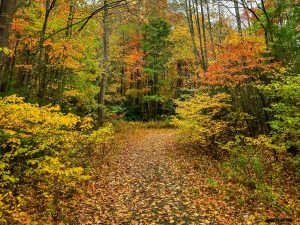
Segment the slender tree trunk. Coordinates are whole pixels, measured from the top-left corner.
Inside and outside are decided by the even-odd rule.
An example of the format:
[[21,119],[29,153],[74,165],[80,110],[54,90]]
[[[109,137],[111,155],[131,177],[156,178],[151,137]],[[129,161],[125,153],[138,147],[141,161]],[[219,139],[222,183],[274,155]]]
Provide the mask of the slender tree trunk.
[[239,5],[238,0],[234,0],[235,15],[236,15],[237,28],[239,33],[242,33],[241,16],[240,18]]
[[125,96],[126,88],[126,73],[125,75],[126,66],[124,61],[125,53],[125,44],[126,46],[125,39],[125,35],[122,35],[122,47],[123,45],[122,54],[122,58],[121,73],[120,90],[120,92],[121,96]]
[[248,10],[244,7],[243,7],[246,14],[247,20],[247,24],[249,29],[251,25],[250,18]]
[[35,60],[33,68],[30,75],[29,88],[28,87],[29,95],[32,97],[35,91],[36,85],[36,80],[38,80],[38,85],[37,89],[41,99],[44,100],[45,95],[46,81],[46,73],[45,75],[46,70],[41,71],[39,70],[42,70],[42,62],[44,54],[44,46],[45,38],[48,22],[50,15],[51,11],[55,8],[56,0],[46,0],[45,9],[46,10],[42,29],[40,33],[40,36],[38,44],[37,51],[35,56]]
[[0,50],[0,93],[4,84],[5,87],[8,81],[4,79],[4,66],[8,58],[6,54],[4,53],[3,49],[9,47],[9,38],[11,29],[11,25],[16,5],[16,0],[2,0],[0,4],[0,48],[3,50]]
[[194,28],[193,23],[191,7],[189,7],[188,2],[188,0],[185,0],[185,7],[187,19],[188,22],[190,35],[192,40],[193,51],[195,56],[196,62],[199,62],[199,58],[200,58],[199,52],[196,45],[195,38]]
[[66,29],[66,37],[71,37],[72,35],[72,26],[75,13],[75,7],[74,0],[72,0],[70,1],[69,12],[67,24],[67,28],[68,27],[70,28]]
[[[58,76],[57,76],[59,80],[59,89],[58,100],[59,104],[62,104],[63,97],[64,93],[65,85],[65,78],[67,74],[68,70],[63,66],[62,66],[60,71],[57,72]],[[70,3],[69,8],[69,12],[68,16],[67,25],[68,28],[65,33],[66,38],[71,38],[72,36],[72,26],[75,13],[75,5],[74,0],[71,0]],[[63,55],[61,60],[65,60],[66,58],[67,57]]]
[[198,36],[200,47],[201,56],[202,60],[202,68],[205,72],[206,68],[206,60],[204,51],[203,46],[203,40],[201,30],[201,26],[199,13],[199,9],[198,0],[196,0],[194,1],[195,5],[195,10],[196,24]]
[[218,16],[219,24],[218,29],[219,27],[218,31],[219,29],[218,35],[218,39],[220,45],[222,42],[222,25],[221,10],[221,6],[219,2],[218,3]]
[[208,59],[207,46],[206,29],[205,24],[204,9],[203,4],[203,0],[200,0],[201,13],[202,23],[202,31],[203,35],[204,51],[205,65],[204,70],[206,73],[208,66]]
[[107,78],[109,70],[109,64],[108,66],[109,60],[109,33],[108,24],[109,10],[107,6],[107,0],[104,0],[104,9],[102,22],[103,24],[103,53],[102,66],[104,70],[101,77],[100,87],[99,85],[100,90],[98,98],[98,105],[99,103],[98,110],[98,124],[99,126],[103,126],[105,121],[105,112],[104,114],[105,106],[105,96],[107,85]]
[[267,10],[266,11],[264,0],[261,0],[261,4],[262,4],[261,10],[262,10],[265,16],[267,23],[267,28],[266,37],[268,40],[268,42],[273,42],[273,37],[272,26]]
[[207,14],[208,24],[210,39],[212,49],[213,57],[216,58],[216,54],[215,49],[213,36],[212,27],[210,16],[210,14],[209,1],[207,0],[206,2]]

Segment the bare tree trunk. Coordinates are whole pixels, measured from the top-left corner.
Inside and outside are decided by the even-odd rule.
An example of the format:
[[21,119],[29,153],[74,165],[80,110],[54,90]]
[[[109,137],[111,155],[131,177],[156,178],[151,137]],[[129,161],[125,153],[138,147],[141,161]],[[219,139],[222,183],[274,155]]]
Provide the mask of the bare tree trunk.
[[192,40],[193,51],[196,59],[196,62],[199,62],[199,58],[200,58],[199,52],[196,45],[195,38],[194,28],[193,24],[192,13],[190,5],[190,1],[188,5],[188,0],[185,0],[185,6],[186,14],[188,22],[190,35]]
[[[71,38],[72,36],[72,32],[73,26],[72,28],[75,12],[76,6],[74,0],[70,0],[69,5],[69,11],[67,23],[67,28],[65,34],[66,38]],[[62,104],[63,97],[64,93],[65,85],[65,78],[67,74],[68,70],[63,66],[62,66],[60,71],[58,71],[58,75],[60,72],[60,76],[58,76],[59,82],[59,91],[58,100],[59,104]],[[63,54],[62,59],[63,60],[65,60],[66,57]]]
[[234,0],[235,15],[236,15],[237,28],[239,33],[242,33],[241,16],[240,18],[239,5],[238,0]]
[[266,18],[267,24],[267,37],[268,41],[272,43],[274,41],[273,39],[272,24],[269,17],[268,13],[265,6],[264,0],[261,0],[261,5],[262,5],[261,9],[263,12]]
[[126,90],[126,73],[125,75],[126,66],[124,61],[125,53],[125,44],[126,46],[125,40],[125,36],[123,33],[122,38],[122,47],[123,45],[122,54],[122,60],[123,58],[121,65],[122,63],[121,68],[121,73],[120,88],[120,92],[121,96],[125,96]]
[[[45,38],[48,22],[50,15],[51,11],[55,8],[56,0],[46,0],[45,9],[45,15],[43,23],[43,26],[41,31],[36,54],[35,56],[35,60],[34,65],[29,78],[29,85],[28,90],[27,90],[30,97],[32,97],[35,91],[35,88],[37,89],[40,96],[43,101],[46,93],[45,90],[47,85],[46,76],[46,70],[42,69],[42,58],[44,55],[44,46]],[[36,87],[36,83],[38,83],[37,87]]]
[[200,0],[201,11],[202,23],[202,28],[203,38],[204,48],[205,64],[204,69],[205,73],[207,71],[208,63],[208,59],[207,46],[206,31],[205,22],[204,11],[203,4],[203,0]]
[[201,27],[199,14],[198,1],[199,0],[195,0],[194,2],[195,4],[194,9],[196,20],[196,24],[198,36],[200,47],[201,56],[202,60],[202,68],[205,72],[206,65],[205,67],[205,61],[206,61],[203,47],[203,43],[201,31]]
[[109,60],[109,35],[108,22],[109,10],[107,6],[107,0],[104,0],[104,10],[102,22],[103,24],[103,56],[102,63],[101,63],[104,68],[104,72],[102,74],[101,78],[100,87],[99,85],[100,90],[98,98],[98,124],[99,126],[103,126],[105,121],[105,112],[104,114],[105,106],[105,95],[107,84],[107,78],[109,70],[109,64],[108,66]]
[[243,9],[245,12],[247,19],[247,25],[249,29],[251,25],[249,13],[247,9],[246,9],[244,5],[243,4]]
[[219,24],[218,29],[219,27],[218,31],[219,29],[218,36],[219,44],[223,43],[222,42],[222,28],[221,24],[222,25],[221,10],[221,6],[219,2],[218,3],[218,16]]
[[3,83],[6,87],[5,83],[8,81],[4,79],[4,65],[6,62],[8,58],[6,54],[4,53],[3,49],[9,47],[9,38],[11,29],[11,25],[16,5],[16,0],[3,0],[1,1],[0,10],[0,49],[1,47],[0,54],[0,93],[1,91]]
[[212,48],[213,57],[216,58],[216,54],[215,49],[213,35],[212,30],[212,26],[210,17],[210,13],[209,2],[208,0],[206,2],[207,14],[208,24],[210,39],[211,44]]
[[68,29],[66,29],[66,37],[71,37],[72,35],[72,28],[73,30],[72,24],[73,26],[73,21],[75,13],[75,5],[73,0],[71,0],[70,3],[69,9],[69,13],[68,17],[67,24]]

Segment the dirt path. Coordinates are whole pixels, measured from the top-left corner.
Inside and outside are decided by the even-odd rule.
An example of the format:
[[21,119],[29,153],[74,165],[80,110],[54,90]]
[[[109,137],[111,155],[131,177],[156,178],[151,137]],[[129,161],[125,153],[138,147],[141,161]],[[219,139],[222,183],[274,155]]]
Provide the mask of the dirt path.
[[121,148],[109,158],[108,163],[103,166],[101,173],[96,181],[92,183],[87,197],[81,201],[80,205],[81,211],[78,215],[78,224],[182,224],[216,224],[213,219],[199,209],[195,203],[198,195],[196,186],[193,190],[193,184],[185,177],[174,159],[169,155],[174,148],[174,136],[175,132],[172,130],[144,130],[128,137],[124,141]]

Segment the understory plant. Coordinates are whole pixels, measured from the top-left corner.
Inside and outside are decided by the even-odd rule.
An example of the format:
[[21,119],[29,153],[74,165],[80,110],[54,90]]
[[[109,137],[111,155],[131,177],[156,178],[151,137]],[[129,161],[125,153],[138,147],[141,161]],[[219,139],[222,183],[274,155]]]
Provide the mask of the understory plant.
[[288,69],[282,68],[279,74],[278,74],[272,79],[271,83],[267,85],[258,86],[269,98],[272,103],[270,107],[267,109],[273,116],[272,120],[270,121],[271,133],[270,133],[274,140],[277,145],[284,145],[285,149],[283,150],[292,154],[295,158],[295,163],[299,165],[300,142],[300,78],[300,74],[293,73],[291,68]]
[[233,111],[230,102],[230,95],[223,93],[211,96],[207,94],[199,94],[185,101],[177,101],[177,111],[176,109],[177,117],[173,121],[174,125],[179,126],[179,135],[181,143],[191,145],[197,148],[207,148],[211,150],[214,155],[219,145],[226,143],[230,137],[232,137],[236,132],[241,131],[246,127],[241,119],[242,115]]
[[92,148],[93,151],[97,151],[101,145],[110,141],[113,134],[113,129],[111,125],[94,131],[94,122],[92,118],[88,117],[83,119],[73,114],[65,114],[60,111],[60,107],[51,105],[40,107],[36,104],[24,103],[24,99],[14,95],[0,99],[0,223],[13,223],[12,217],[17,218],[17,214],[25,209],[25,206],[29,204],[37,211],[43,211],[45,216],[51,217],[54,223],[58,222],[61,218],[61,202],[66,198],[71,196],[75,193],[79,183],[89,179],[88,173],[79,158],[83,156],[88,149]]

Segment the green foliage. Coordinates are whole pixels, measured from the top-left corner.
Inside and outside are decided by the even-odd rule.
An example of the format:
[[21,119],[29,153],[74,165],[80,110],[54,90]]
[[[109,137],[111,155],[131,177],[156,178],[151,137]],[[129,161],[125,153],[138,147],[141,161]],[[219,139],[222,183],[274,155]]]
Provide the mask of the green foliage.
[[[98,130],[93,131],[93,119],[89,117],[82,119],[73,114],[63,114],[58,106],[48,106],[40,107],[37,105],[25,103],[23,99],[15,96],[0,99],[0,144],[1,148],[0,169],[0,210],[2,214],[0,217],[1,222],[5,222],[15,211],[22,210],[22,206],[26,201],[34,201],[34,199],[43,199],[43,206],[47,212],[47,206],[51,205],[53,218],[59,214],[59,202],[81,182],[89,178],[81,164],[76,158],[83,155],[81,151],[91,148],[96,151],[102,145],[109,142],[113,134],[113,130],[111,126],[104,127]],[[14,190],[14,195],[10,194]]]
[[216,180],[212,178],[208,178],[206,182],[207,182],[208,187],[212,189],[216,189],[219,185],[217,181]]
[[145,53],[145,61],[144,72],[148,74],[152,77],[153,81],[153,90],[152,94],[158,94],[158,76],[162,74],[166,67],[169,60],[170,56],[168,49],[170,45],[169,37],[171,33],[171,26],[165,21],[159,18],[150,18],[148,23],[143,27],[143,31],[142,48]]
[[164,66],[165,57],[164,56],[166,55],[162,55],[163,51],[169,46],[170,42],[168,39],[170,34],[171,34],[171,26],[167,22],[160,18],[150,18],[149,22],[143,27],[143,32],[142,49],[150,55],[147,58],[149,61],[154,60],[154,57],[160,57],[158,58],[162,60],[157,60],[157,63],[162,64],[160,65]]
[[[262,152],[256,151],[257,150],[253,144],[254,139],[243,137],[245,136],[236,136],[236,139],[227,143],[227,144],[222,147],[230,153],[230,161],[226,163],[226,167],[229,167],[228,176],[229,179],[235,179],[242,184],[250,188],[255,188],[255,185],[260,182],[263,182],[265,170],[266,168],[264,164],[262,164],[263,160]],[[259,143],[261,146],[261,139]]]
[[275,6],[272,11],[268,12],[270,13],[269,17],[278,18],[286,17],[285,23],[281,21],[281,25],[272,27],[274,34],[274,43],[272,43],[273,51],[276,57],[286,62],[287,63],[292,62],[296,64],[300,65],[300,44],[299,46],[300,38],[300,32],[299,28],[300,18],[300,11],[299,7],[295,6],[295,0],[288,0],[284,1],[277,1]]
[[260,85],[260,89],[264,91],[272,100],[271,106],[268,111],[272,112],[274,116],[270,123],[272,130],[272,135],[275,141],[279,144],[284,143],[287,149],[293,146],[299,150],[300,148],[300,92],[299,88],[300,84],[300,74],[292,74],[283,70],[282,73],[276,76],[269,85],[261,86]]

